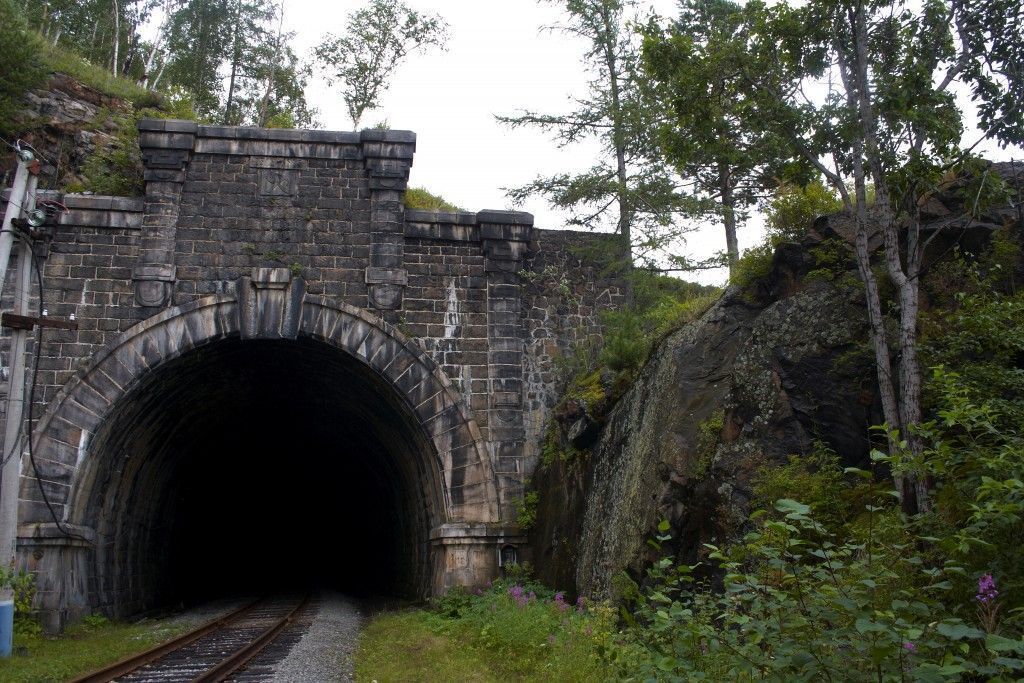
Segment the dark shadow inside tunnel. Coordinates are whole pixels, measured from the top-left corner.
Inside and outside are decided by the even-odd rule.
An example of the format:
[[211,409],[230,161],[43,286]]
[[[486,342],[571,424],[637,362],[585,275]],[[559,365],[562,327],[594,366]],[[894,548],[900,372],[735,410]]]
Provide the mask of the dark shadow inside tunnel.
[[442,508],[438,469],[431,442],[411,416],[411,409],[384,379],[349,354],[317,341],[302,338],[294,341],[217,341],[155,368],[119,402],[89,446],[89,474],[79,502],[82,521],[98,531],[89,590],[93,605],[118,616],[230,594],[247,595],[324,586],[353,594],[424,595],[429,582],[429,532]]

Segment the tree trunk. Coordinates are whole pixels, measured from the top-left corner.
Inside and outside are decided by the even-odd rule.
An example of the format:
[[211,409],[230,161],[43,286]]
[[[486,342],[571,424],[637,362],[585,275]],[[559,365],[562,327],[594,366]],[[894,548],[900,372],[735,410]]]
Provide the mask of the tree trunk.
[[240,15],[240,0],[236,0],[235,7],[235,15],[232,30],[233,43],[231,69],[227,96],[223,121],[223,125],[231,125],[231,109],[233,101],[237,71],[239,65],[241,49],[240,40],[241,42]]
[[[898,425],[901,437],[906,441],[912,456],[917,459],[923,451],[923,444],[914,429],[921,423],[921,376],[917,353],[917,321],[919,310],[918,277],[904,270],[900,248],[900,228],[892,209],[891,198],[882,162],[871,95],[871,84],[868,73],[868,30],[863,2],[858,2],[853,13],[853,29],[855,56],[854,78],[857,97],[857,111],[863,137],[867,161],[875,188],[875,210],[884,241],[885,261],[889,277],[896,289],[899,306],[899,420]],[[901,502],[905,511],[911,514],[930,509],[927,487],[918,473],[904,472],[901,492]],[[907,260],[912,265],[920,262],[918,241],[915,234],[908,244],[914,248],[908,251]],[[916,219],[908,229],[908,236],[916,229]]]
[[271,62],[265,90],[258,111],[258,125],[262,127],[266,125],[270,97],[276,75],[276,67],[281,54],[283,30],[284,7],[282,6],[280,11],[279,24],[275,45],[275,52]]
[[720,162],[718,166],[718,179],[720,196],[723,213],[723,221],[726,235],[727,253],[730,277],[734,276],[737,262],[739,257],[735,210],[735,204],[730,169],[728,164]]
[[112,0],[114,25],[112,51],[111,68],[112,73],[116,75],[118,72],[119,57],[120,37],[120,13],[118,0]]
[[601,9],[601,18],[603,38],[602,51],[609,78],[609,92],[611,100],[612,138],[616,161],[617,199],[619,207],[618,231],[623,242],[625,268],[628,272],[632,267],[632,210],[628,194],[628,176],[625,155],[626,146],[624,136],[624,125],[621,101],[616,38],[619,30],[616,19],[608,6],[604,5]]
[[153,81],[150,87],[152,90],[156,90],[160,81],[162,77],[167,63],[166,57],[161,63],[160,69],[156,77]]

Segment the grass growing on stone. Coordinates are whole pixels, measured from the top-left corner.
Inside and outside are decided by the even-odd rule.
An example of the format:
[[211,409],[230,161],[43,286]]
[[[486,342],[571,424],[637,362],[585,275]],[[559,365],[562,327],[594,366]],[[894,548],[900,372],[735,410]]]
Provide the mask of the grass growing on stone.
[[162,96],[158,93],[144,88],[131,79],[115,75],[104,67],[93,64],[72,51],[53,45],[48,41],[39,37],[36,42],[40,61],[48,71],[65,73],[81,83],[104,94],[128,101],[138,108],[158,106],[162,101]]
[[69,628],[63,635],[53,638],[34,634],[16,635],[14,644],[15,654],[7,659],[0,660],[0,680],[10,683],[64,681],[117,661],[127,656],[147,649],[171,638],[190,628],[188,624],[168,624],[157,621],[138,624],[130,624],[94,619],[84,624]]

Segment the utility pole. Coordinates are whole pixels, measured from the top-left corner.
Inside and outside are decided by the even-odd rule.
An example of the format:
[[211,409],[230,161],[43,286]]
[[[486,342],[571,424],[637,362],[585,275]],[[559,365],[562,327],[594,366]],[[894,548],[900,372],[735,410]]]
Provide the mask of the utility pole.
[[39,166],[30,150],[17,149],[18,164],[14,181],[5,213],[0,236],[0,291],[4,284],[14,238],[12,221],[20,216],[27,192],[30,175],[38,174]]
[[[3,452],[4,461],[0,473],[0,569],[13,571],[16,551],[18,499],[23,447],[21,435],[24,416],[25,352],[28,330],[13,328],[11,341]],[[12,221],[20,216],[26,196],[34,204],[35,189],[38,182],[38,162],[35,162],[35,172],[30,172],[29,165],[33,163],[32,154],[19,154],[19,163],[0,238],[0,289],[4,281],[13,240]],[[32,255],[26,241],[19,249],[15,296],[15,314],[24,316],[27,312],[31,283]],[[10,657],[13,645],[13,588],[7,585],[0,585],[0,657]]]

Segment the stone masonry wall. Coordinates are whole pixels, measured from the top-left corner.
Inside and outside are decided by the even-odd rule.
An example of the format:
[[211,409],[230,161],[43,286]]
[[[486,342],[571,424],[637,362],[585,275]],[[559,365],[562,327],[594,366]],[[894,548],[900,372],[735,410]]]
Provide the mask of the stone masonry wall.
[[80,367],[130,327],[166,309],[207,295],[232,291],[233,283],[257,268],[286,267],[305,281],[305,291],[367,310],[398,327],[433,357],[458,391],[487,444],[498,484],[502,518],[510,520],[533,465],[544,419],[554,399],[556,358],[599,331],[599,309],[618,304],[618,288],[576,252],[601,238],[586,234],[533,229],[531,215],[516,212],[444,213],[405,211],[401,201],[415,147],[415,135],[400,131],[329,132],[229,128],[174,121],[142,121],[139,136],[146,169],[146,195],[142,199],[72,195],[60,198],[69,210],[60,217],[44,268],[44,303],[50,315],[79,321],[78,331],[46,331],[37,389],[37,417]]

